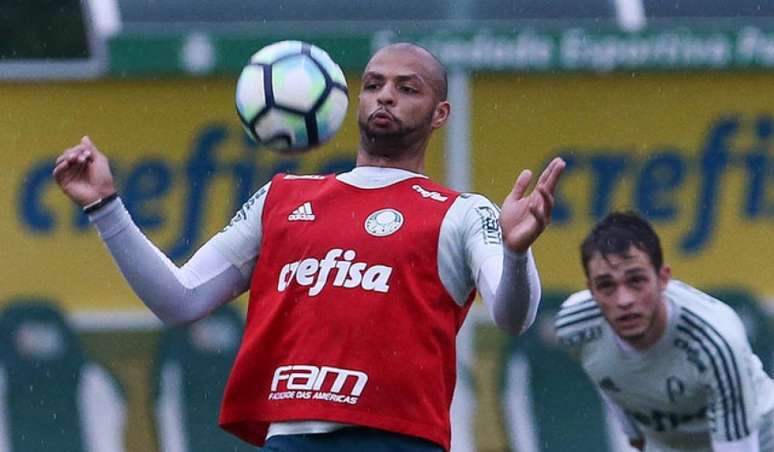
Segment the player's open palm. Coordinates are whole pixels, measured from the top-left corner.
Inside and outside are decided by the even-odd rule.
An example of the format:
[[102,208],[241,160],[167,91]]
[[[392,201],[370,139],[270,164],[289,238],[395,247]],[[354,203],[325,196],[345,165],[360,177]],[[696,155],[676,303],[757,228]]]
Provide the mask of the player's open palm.
[[98,200],[115,192],[114,184],[107,157],[98,150],[88,137],[83,137],[79,144],[65,150],[56,160],[53,175],[63,192],[79,205],[83,206]]
[[509,249],[520,252],[526,251],[550,222],[554,199],[554,193],[560,176],[566,165],[562,158],[554,158],[544,170],[538,179],[531,193],[527,194],[527,189],[532,178],[532,173],[528,170],[523,170],[517,179],[512,190],[503,203],[500,218],[504,243]]

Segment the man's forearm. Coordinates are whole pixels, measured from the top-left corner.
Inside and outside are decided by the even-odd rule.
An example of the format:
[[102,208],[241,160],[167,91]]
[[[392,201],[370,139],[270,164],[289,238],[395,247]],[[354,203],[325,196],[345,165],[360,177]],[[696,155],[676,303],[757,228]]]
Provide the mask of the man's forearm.
[[92,221],[127,282],[146,305],[164,322],[175,324],[191,322],[204,316],[220,305],[231,300],[247,289],[249,281],[214,248],[205,244],[183,268],[179,268],[140,231],[119,198],[89,217]]
[[501,272],[492,300],[485,299],[494,323],[501,329],[512,334],[521,334],[534,322],[541,297],[541,291],[539,275],[531,251],[524,253],[518,253],[505,249],[501,263],[491,262],[483,264],[481,271],[491,276],[499,271],[494,265],[501,266]]

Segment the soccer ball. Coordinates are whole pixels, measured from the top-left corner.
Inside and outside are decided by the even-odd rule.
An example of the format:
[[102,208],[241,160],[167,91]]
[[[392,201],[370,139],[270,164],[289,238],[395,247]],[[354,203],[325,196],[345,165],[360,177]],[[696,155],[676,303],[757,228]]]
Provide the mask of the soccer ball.
[[340,128],[348,107],[347,84],[342,70],[325,51],[311,44],[298,41],[281,41],[262,48],[252,56],[238,78],[236,89],[236,111],[247,133],[260,145],[287,153],[307,151],[329,140]]

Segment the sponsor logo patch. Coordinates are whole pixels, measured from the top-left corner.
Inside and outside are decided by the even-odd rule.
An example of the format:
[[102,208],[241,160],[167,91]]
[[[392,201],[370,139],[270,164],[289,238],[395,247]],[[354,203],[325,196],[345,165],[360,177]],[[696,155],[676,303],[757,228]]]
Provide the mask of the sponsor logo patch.
[[303,286],[309,287],[308,292],[309,296],[316,296],[329,284],[334,287],[359,288],[369,291],[385,293],[389,291],[389,281],[393,268],[385,265],[369,265],[364,262],[355,262],[356,252],[352,250],[344,250],[337,247],[328,251],[322,260],[312,257],[289,263],[283,266],[279,275],[277,290],[282,293],[293,283]]
[[335,403],[356,405],[368,382],[368,376],[365,372],[328,366],[321,366],[302,364],[281,366],[276,368],[273,376],[271,390],[268,396],[268,400],[322,400]]
[[292,213],[288,217],[288,221],[314,221],[316,217],[315,216],[312,210],[311,202],[306,202],[294,209]]
[[502,237],[498,219],[499,215],[497,211],[493,208],[485,206],[479,206],[476,210],[481,220],[484,244],[502,244]]
[[449,198],[437,192],[427,190],[420,186],[416,184],[411,187],[420,194],[424,198],[428,198],[437,201],[441,202],[445,202]]

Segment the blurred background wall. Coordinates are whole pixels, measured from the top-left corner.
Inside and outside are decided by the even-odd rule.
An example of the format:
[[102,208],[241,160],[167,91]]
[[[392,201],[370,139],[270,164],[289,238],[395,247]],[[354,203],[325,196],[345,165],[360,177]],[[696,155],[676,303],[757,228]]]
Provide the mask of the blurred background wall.
[[[661,233],[666,257],[676,277],[710,291],[730,290],[749,298],[762,313],[774,308],[774,150],[774,83],[774,2],[768,1],[543,0],[390,1],[100,0],[0,0],[0,148],[6,163],[0,177],[0,305],[23,298],[48,299],[65,315],[91,357],[114,375],[126,398],[125,447],[131,451],[155,450],[160,442],[153,415],[154,361],[163,329],[127,287],[83,215],[59,193],[50,175],[56,155],[87,134],[112,158],[120,192],[139,227],[179,264],[228,221],[244,200],[276,172],[340,172],[352,167],[358,138],[354,117],[360,72],[372,51],[393,41],[416,41],[437,54],[449,67],[452,122],[432,140],[427,172],[456,189],[480,192],[501,202],[521,168],[539,169],[557,154],[570,164],[559,186],[553,224],[534,249],[545,290],[562,295],[584,287],[577,245],[595,221],[613,209],[635,209],[650,219]],[[351,108],[341,133],[322,148],[300,158],[283,158],[248,142],[233,108],[236,77],[250,55],[265,44],[282,39],[304,39],[325,48],[348,74]],[[455,450],[498,450],[520,447],[512,439],[514,427],[503,413],[510,401],[504,367],[513,344],[493,329],[477,305],[460,341],[465,405],[455,418]],[[759,336],[771,337],[768,322]]]

